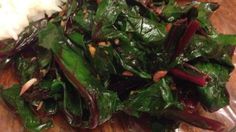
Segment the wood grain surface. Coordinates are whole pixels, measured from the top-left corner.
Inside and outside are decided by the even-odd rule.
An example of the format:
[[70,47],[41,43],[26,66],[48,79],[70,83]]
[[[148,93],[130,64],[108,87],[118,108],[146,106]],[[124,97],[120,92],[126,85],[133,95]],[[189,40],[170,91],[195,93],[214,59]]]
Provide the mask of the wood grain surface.
[[[144,120],[136,119],[120,113],[114,115],[112,119],[104,124],[93,130],[83,129],[73,129],[67,125],[63,117],[59,116],[54,117],[54,127],[46,131],[49,132],[72,132],[76,131],[87,132],[91,131],[94,132],[142,132],[142,131],[146,132],[151,131],[148,126],[149,123]],[[236,34],[236,0],[207,0],[217,2],[221,5],[219,9],[211,16],[211,20],[213,24],[219,32],[227,34]],[[23,132],[26,130],[22,126],[21,122],[13,112],[9,109],[6,106],[0,98],[0,131],[5,132]],[[16,82],[17,82],[17,78],[14,76],[15,72],[11,70],[11,66],[8,66],[6,69],[0,72],[0,84],[4,84],[5,86],[9,86]],[[229,81],[228,86],[231,95],[233,95],[236,99],[236,90],[233,90],[236,85],[236,71],[234,71]],[[191,127],[185,124],[182,124],[182,129],[179,131],[183,131],[183,128],[187,132],[198,132],[203,130]],[[205,115],[209,115],[208,113],[202,112]],[[236,105],[235,108],[236,111]]]

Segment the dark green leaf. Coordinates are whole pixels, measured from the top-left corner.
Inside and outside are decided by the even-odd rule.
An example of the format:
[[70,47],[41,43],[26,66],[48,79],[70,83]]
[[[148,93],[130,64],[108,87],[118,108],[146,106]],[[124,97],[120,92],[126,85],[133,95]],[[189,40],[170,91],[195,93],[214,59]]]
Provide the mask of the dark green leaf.
[[83,6],[81,10],[78,11],[73,19],[74,19],[74,21],[79,25],[75,25],[77,26],[84,31],[88,33],[91,32],[92,27],[94,19],[95,11],[87,9],[89,8],[85,6]]
[[236,46],[236,35],[230,35],[218,34],[216,35],[212,35],[211,38],[217,42],[217,43],[221,45]]
[[16,110],[16,112],[21,118],[25,127],[31,131],[40,131],[46,128],[47,128],[51,127],[52,123],[49,121],[45,122],[41,122],[33,113],[28,105],[19,95],[20,90],[20,86],[18,85],[17,85],[12,86],[12,87],[2,91],[2,98],[10,105]]
[[195,68],[196,67],[200,70],[209,75],[211,79],[206,86],[202,87],[198,87],[198,93],[200,94],[199,98],[201,102],[202,105],[208,110],[212,112],[213,111],[215,111],[229,104],[229,100],[227,91],[226,90],[226,82],[227,82],[229,77],[230,69],[221,65],[212,63],[207,63],[201,62],[203,63],[199,63],[195,64]]
[[81,97],[74,87],[70,85],[71,86],[68,86],[64,87],[64,97],[63,106],[64,112],[66,116],[67,120],[70,125],[75,127],[75,126],[79,127],[81,124],[82,115],[83,113],[82,108],[82,104]]
[[[52,42],[48,45],[51,45],[52,50],[56,56],[56,60],[59,66],[62,70],[65,75],[72,84],[77,90],[83,98],[85,101],[90,113],[90,119],[88,123],[83,124],[85,128],[86,127],[94,128],[95,127],[100,123],[98,122],[105,120],[111,116],[115,109],[116,111],[118,106],[116,105],[118,100],[119,100],[117,96],[114,96],[115,94],[111,92],[106,92],[100,81],[92,74],[89,68],[88,64],[84,58],[83,53],[83,52],[80,48],[76,49],[81,51],[74,52],[74,50],[70,48],[66,42],[64,41],[66,40],[62,41],[58,40],[60,41],[49,41]],[[50,36],[51,32],[49,31],[53,32],[55,36],[60,36],[64,35],[59,31],[56,26],[51,24],[48,28],[44,30],[48,31],[46,36]],[[107,101],[114,102],[110,105],[115,107],[108,107],[105,105],[98,105],[104,102],[109,102]],[[106,111],[110,112],[105,115],[104,115],[100,112],[104,112],[102,111]],[[107,96],[101,95],[104,94],[105,94],[105,92]]]
[[49,24],[46,27],[46,28],[41,29],[38,34],[39,42],[39,46],[41,46],[47,49],[51,49],[54,43],[60,42],[64,38],[62,34],[63,33],[61,28],[57,28],[56,26],[51,23],[47,23]]
[[188,48],[184,54],[183,59],[183,61],[190,61],[200,57],[208,59],[212,59],[217,61],[223,64],[225,64],[232,67],[231,56],[232,56],[232,52],[234,48],[226,43],[217,43],[219,42],[215,39],[208,38],[201,36],[197,36],[197,35],[192,39],[191,43]]
[[44,108],[48,116],[49,115],[55,115],[57,113],[58,109],[58,104],[55,100],[51,99],[47,99],[49,100],[45,100],[44,103]]
[[[37,78],[39,79],[43,78],[48,71],[52,60],[52,53],[48,50],[41,47],[34,47],[24,50],[20,55],[20,56],[15,57],[16,67],[19,73],[18,72],[19,77],[20,75],[21,83],[24,83],[33,78]],[[45,72],[43,73],[42,74],[42,69]]]
[[122,12],[126,10],[127,9],[127,5],[125,1],[126,0],[104,0],[100,2],[96,13],[96,21],[103,24],[110,24],[110,25],[114,24],[117,18],[120,14]]
[[143,89],[138,91],[134,91],[130,96],[128,100],[125,102],[125,106],[126,106],[129,113],[133,115],[137,116],[141,113],[139,112],[146,112],[152,114],[159,113],[159,114],[166,109],[171,108],[178,108],[178,109],[182,107],[180,103],[177,101],[172,92],[170,88],[171,86],[171,82],[170,78],[163,78],[165,79],[161,79],[159,82],[155,83],[149,87],[147,87]]
[[123,16],[126,16],[127,18],[126,27],[125,32],[128,33],[133,33],[139,37],[144,43],[148,43],[155,42],[157,43],[163,40],[166,35],[165,27],[164,24],[158,23],[147,18],[142,17],[138,12],[139,11],[135,8],[129,10],[132,10]]
[[97,48],[96,46],[96,51],[94,57],[92,57],[93,67],[94,65],[94,67],[101,79],[102,80],[106,81],[109,80],[111,74],[117,74],[116,65],[114,65],[115,58],[113,56],[113,48],[111,46],[103,47],[98,46]]

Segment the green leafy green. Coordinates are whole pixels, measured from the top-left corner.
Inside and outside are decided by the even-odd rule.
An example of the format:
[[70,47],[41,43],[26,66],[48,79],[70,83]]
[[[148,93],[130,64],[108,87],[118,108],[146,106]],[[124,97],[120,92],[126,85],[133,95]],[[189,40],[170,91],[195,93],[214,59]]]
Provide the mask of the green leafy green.
[[93,25],[95,12],[92,8],[91,10],[87,4],[83,4],[82,8],[79,10],[73,18],[73,19],[78,25],[78,27],[87,33],[91,32],[92,27]]
[[202,62],[203,63],[198,63],[194,65],[200,70],[209,75],[211,80],[210,80],[206,86],[202,87],[198,87],[197,89],[200,96],[200,98],[199,98],[202,104],[207,110],[211,111],[215,111],[229,104],[229,100],[225,87],[228,80],[230,71],[228,68],[221,65],[207,62],[206,63]]
[[181,5],[178,5],[176,1],[172,0],[170,0],[167,6],[166,5],[162,11],[162,14],[166,19],[168,22],[172,22],[181,17],[187,10],[186,8],[185,10],[186,6],[185,8],[180,6]]
[[[166,109],[171,108],[175,108],[180,109],[182,108],[181,104],[177,101],[172,92],[170,86],[171,88],[171,83],[172,83],[170,78],[163,78],[157,83],[155,83],[150,86],[146,88],[144,88],[138,91],[134,91],[130,96],[128,100],[125,103],[126,108],[127,106],[127,111],[131,114],[137,116],[141,113],[139,112],[147,112],[154,115],[159,116],[160,116],[163,111]],[[156,113],[159,113],[160,115],[156,115]]]
[[[28,53],[30,54],[22,53],[21,56],[16,58],[16,66],[19,73],[18,75],[20,76],[21,82],[21,83],[25,83],[26,82],[32,78],[43,78],[48,71],[52,60],[52,53],[48,50],[41,47],[33,47],[29,50],[33,50],[35,52],[33,53]],[[42,73],[42,70],[46,72],[44,73]],[[27,52],[26,50],[25,52]]]
[[[220,6],[215,3],[205,3],[193,1],[180,6],[175,0],[152,0],[148,1],[138,0],[88,0],[70,0],[62,7],[63,11],[29,26],[21,35],[17,42],[7,40],[0,43],[0,70],[8,65],[4,63],[10,60],[15,67],[20,78],[20,85],[15,85],[11,88],[2,91],[2,96],[5,101],[12,106],[20,116],[25,126],[31,131],[39,131],[50,126],[50,122],[44,122],[37,118],[38,112],[33,113],[34,109],[33,105],[37,106],[39,101],[43,103],[39,116],[43,113],[52,116],[59,112],[63,114],[67,122],[73,127],[94,128],[110,119],[113,114],[120,111],[136,117],[147,114],[152,124],[152,131],[171,131],[178,127],[180,121],[184,121],[195,126],[215,131],[221,131],[223,127],[222,123],[199,116],[191,113],[199,103],[211,112],[215,111],[229,104],[229,98],[225,89],[225,84],[233,67],[231,60],[232,52],[236,43],[236,36],[219,34],[210,23],[209,16]],[[19,93],[20,87],[33,77],[39,81],[28,90],[20,98]]]
[[[49,49],[53,48],[54,45],[52,44],[59,42],[64,39],[63,34],[62,36],[63,30],[62,32],[61,28],[55,28],[55,25],[51,24],[53,23],[48,23],[46,27],[40,30],[40,32],[38,34],[39,42],[39,46],[41,46],[47,49]],[[50,32],[51,34],[49,35],[48,33]]]
[[67,118],[68,122],[71,126],[79,126],[81,125],[82,111],[83,113],[82,108],[82,104],[81,97],[78,93],[74,88],[72,85],[72,87],[68,86],[66,87],[64,87],[64,96],[63,107],[65,108],[63,108]]
[[154,42],[159,43],[157,42],[163,41],[163,40],[166,35],[165,27],[164,24],[160,23],[156,23],[156,22],[149,19],[141,16],[138,12],[138,11],[135,7],[130,9],[129,9],[130,11],[128,13],[124,14],[124,17],[128,17],[127,18],[123,20],[125,20],[127,19],[125,28],[125,32],[130,33],[134,33],[135,37],[137,36],[138,37],[145,43],[149,43]]
[[230,46],[225,43],[217,43],[217,40],[208,38],[201,36],[194,36],[191,43],[190,43],[188,48],[184,54],[183,60],[184,58],[186,62],[187,61],[193,60],[200,57],[208,59],[212,59],[224,64],[228,64],[227,65],[232,67],[231,56],[232,56],[233,46]]
[[117,67],[114,63],[115,59],[113,55],[113,51],[114,52],[112,47],[110,46],[104,46],[106,47],[102,46],[103,47],[99,46],[98,46],[97,48],[96,46],[96,51],[94,57],[92,57],[92,63],[94,66],[94,67],[101,79],[102,80],[106,81],[109,80],[111,74],[117,74],[118,70],[117,72]]
[[12,87],[7,89],[3,90],[1,94],[3,99],[16,110],[16,113],[20,116],[25,127],[31,131],[41,131],[42,129],[51,127],[52,123],[49,121],[45,122],[41,122],[33,113],[31,110],[29,105],[25,102],[24,101],[19,95],[20,90],[20,86],[18,85],[13,85]]
[[114,24],[118,16],[127,9],[127,5],[125,1],[126,0],[103,0],[99,5],[97,10],[96,13],[96,18],[95,18],[97,22],[100,22],[105,25],[107,24],[111,25]]
[[44,107],[45,111],[47,114],[48,115],[55,115],[57,113],[59,105],[58,107],[58,105],[57,101],[52,99],[48,99],[44,101]]
[[[57,62],[62,69],[66,74],[65,75],[68,79],[74,86],[84,99],[86,103],[89,108],[91,119],[88,123],[90,124],[84,123],[85,127],[92,127],[92,128],[98,124],[96,123],[102,122],[110,117],[113,112],[118,109],[119,101],[117,95],[110,91],[106,92],[104,86],[102,86],[101,82],[94,76],[87,65],[85,58],[84,60],[83,52],[80,48],[76,49],[81,51],[75,52],[68,46],[66,42],[62,40],[63,41],[52,41],[51,40],[52,44],[49,44],[56,57]],[[56,37],[61,35],[59,28],[52,24],[49,24],[48,27],[50,29],[46,29],[43,31],[48,31],[46,36],[48,36],[52,35],[52,31]],[[110,102],[111,106],[115,106],[113,107],[109,107],[105,105],[98,105],[104,103]],[[99,118],[98,120],[97,118],[92,116],[97,116],[98,113]],[[103,111],[108,111],[104,114]],[[49,38],[49,37],[45,38],[42,39],[47,39]],[[41,41],[46,42],[46,40]],[[99,99],[97,100],[95,102],[95,99]],[[85,125],[90,125],[88,126]]]

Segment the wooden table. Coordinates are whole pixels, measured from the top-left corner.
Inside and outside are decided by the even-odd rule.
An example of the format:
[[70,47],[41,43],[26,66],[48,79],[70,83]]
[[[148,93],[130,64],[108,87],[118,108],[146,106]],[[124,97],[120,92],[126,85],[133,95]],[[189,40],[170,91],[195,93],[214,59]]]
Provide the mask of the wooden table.
[[[215,12],[211,18],[213,24],[217,29],[219,32],[228,34],[232,34],[236,33],[236,0],[207,0],[209,1],[213,1],[217,2],[221,5],[220,9],[216,12]],[[77,131],[88,132],[86,131],[101,132],[128,132],[126,131],[132,132],[136,132],[136,131],[140,132],[145,131],[145,132],[150,131],[146,122],[143,122],[143,120],[138,120],[128,116],[126,116],[122,114],[117,114],[109,121],[103,125],[93,130],[88,130],[84,129],[78,130]],[[7,132],[23,132],[25,131],[16,115],[13,114],[0,99],[0,131]],[[76,131],[68,126],[65,122],[63,118],[59,116],[56,116],[55,119],[54,123],[55,127],[48,130],[46,131],[51,132],[71,132]],[[0,72],[0,83],[4,83],[3,84],[8,86],[12,84],[12,82],[16,82],[17,80],[14,75],[14,71],[11,71],[9,66],[9,69],[4,70],[4,72]],[[236,73],[234,74],[233,74],[228,84],[228,86],[234,94],[235,90],[232,90],[232,86],[236,86],[236,82],[234,82],[234,78],[236,78]],[[181,126],[188,130],[186,131],[192,131],[190,132],[197,131],[201,131],[200,129],[192,128],[186,125]]]

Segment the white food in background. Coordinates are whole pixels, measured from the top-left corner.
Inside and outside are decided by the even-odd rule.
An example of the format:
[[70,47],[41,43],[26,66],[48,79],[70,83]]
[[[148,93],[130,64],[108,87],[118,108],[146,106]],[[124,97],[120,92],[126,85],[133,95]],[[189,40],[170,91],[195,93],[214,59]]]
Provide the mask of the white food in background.
[[50,17],[53,13],[61,11],[61,10],[60,6],[67,0],[0,0],[0,40],[3,40],[9,38],[14,38],[16,41],[18,38],[18,34],[20,34],[24,29],[24,28],[28,26],[31,21],[35,21],[43,18],[46,14]]

